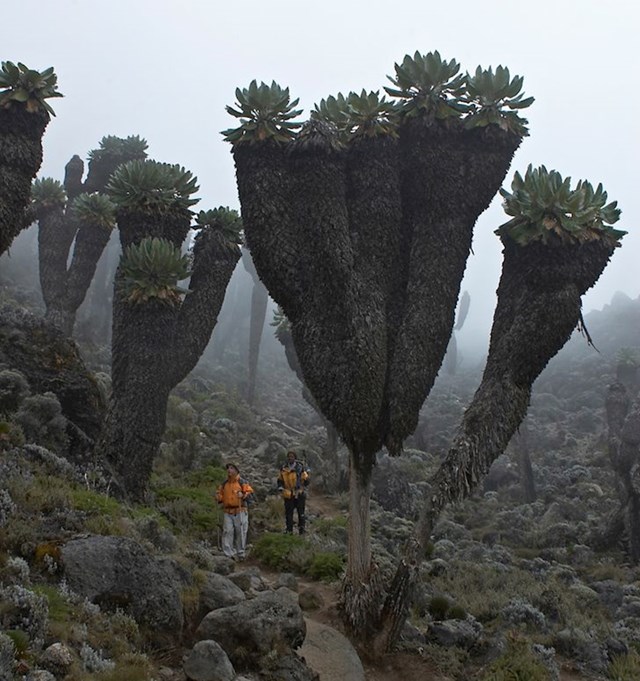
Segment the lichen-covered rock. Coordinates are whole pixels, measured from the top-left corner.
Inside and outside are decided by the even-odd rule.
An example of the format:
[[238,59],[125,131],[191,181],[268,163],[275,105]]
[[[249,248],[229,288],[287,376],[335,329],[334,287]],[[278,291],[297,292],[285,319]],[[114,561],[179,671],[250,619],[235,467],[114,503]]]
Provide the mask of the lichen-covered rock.
[[56,642],[46,648],[40,661],[41,665],[47,670],[60,677],[64,677],[74,661],[74,656],[70,649],[64,644],[60,642]]
[[233,681],[236,677],[234,668],[225,652],[219,644],[212,640],[203,640],[197,642],[183,663],[183,670],[187,678],[191,681]]
[[200,617],[204,617],[208,613],[213,610],[238,604],[246,599],[245,592],[230,579],[222,575],[214,573],[208,573],[205,577],[202,585],[200,588]]
[[304,641],[306,629],[302,611],[297,602],[298,595],[283,587],[274,592],[270,591],[261,593],[254,598],[232,606],[212,611],[203,619],[196,631],[195,636],[197,640],[215,639],[224,649],[236,668],[243,669],[260,669],[260,661],[272,651],[296,650]]
[[62,548],[62,560],[68,585],[75,592],[106,609],[121,609],[130,614],[139,622],[150,626],[159,633],[179,634],[183,625],[183,611],[180,593],[181,580],[174,567],[169,562],[157,559],[137,542],[126,537],[98,536],[89,536],[67,542]]
[[464,620],[446,620],[439,622],[430,623],[427,635],[427,640],[434,642],[438,645],[445,647],[450,647],[454,646],[468,650],[474,647],[481,636],[483,630],[482,625],[473,618],[469,616]]

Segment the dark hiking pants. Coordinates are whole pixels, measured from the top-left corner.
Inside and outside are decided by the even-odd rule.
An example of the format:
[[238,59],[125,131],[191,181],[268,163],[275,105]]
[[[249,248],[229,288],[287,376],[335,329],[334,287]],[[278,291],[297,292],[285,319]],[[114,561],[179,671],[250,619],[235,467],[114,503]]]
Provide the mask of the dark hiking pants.
[[298,523],[298,530],[301,535],[305,532],[305,507],[306,495],[302,493],[301,495],[284,500],[286,529],[287,532],[293,532],[294,510],[297,511]]

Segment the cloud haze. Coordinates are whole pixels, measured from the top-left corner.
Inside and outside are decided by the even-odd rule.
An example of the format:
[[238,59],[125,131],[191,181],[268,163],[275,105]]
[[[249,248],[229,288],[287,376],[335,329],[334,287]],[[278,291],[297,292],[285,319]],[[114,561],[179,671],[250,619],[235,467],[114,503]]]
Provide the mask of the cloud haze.
[[[524,171],[529,163],[546,165],[574,178],[603,183],[611,200],[618,200],[623,212],[619,227],[630,231],[596,288],[585,297],[585,310],[603,306],[617,289],[633,297],[640,295],[640,222],[634,166],[640,154],[637,40],[639,11],[627,1],[541,1],[535,4],[510,1],[437,3],[340,2],[328,0],[322,3],[260,2],[227,3],[186,0],[114,0],[109,3],[69,0],[50,2],[26,0],[3,7],[2,60],[22,61],[34,69],[54,65],[65,98],[54,102],[57,115],[45,134],[45,159],[41,174],[61,179],[64,165],[74,152],[83,156],[106,134],[145,136],[153,158],[182,164],[199,176],[203,209],[219,205],[238,206],[232,158],[218,131],[231,125],[223,105],[233,103],[235,87],[247,85],[254,78],[289,86],[307,112],[320,98],[342,91],[382,88],[395,63],[409,52],[439,50],[444,59],[455,58],[466,70],[503,64],[514,74],[524,75],[524,91],[537,99],[526,113],[531,133],[516,154],[507,183],[515,170]],[[463,287],[472,293],[469,323],[482,333],[488,330],[500,268],[500,245],[492,231],[506,219],[497,199],[479,221]]]

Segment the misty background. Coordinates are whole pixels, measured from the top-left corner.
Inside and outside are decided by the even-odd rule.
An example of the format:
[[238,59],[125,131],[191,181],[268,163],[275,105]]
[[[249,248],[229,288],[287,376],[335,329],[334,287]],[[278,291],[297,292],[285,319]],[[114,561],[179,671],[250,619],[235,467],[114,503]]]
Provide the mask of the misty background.
[[[524,91],[537,99],[525,112],[531,131],[516,154],[504,185],[508,189],[515,170],[524,173],[529,163],[557,170],[564,176],[603,183],[610,200],[618,200],[623,215],[616,227],[629,232],[596,286],[584,297],[584,312],[604,307],[618,290],[633,298],[640,296],[640,278],[637,272],[640,251],[639,214],[634,166],[640,151],[640,126],[638,122],[640,63],[636,56],[640,9],[626,1],[542,0],[536,4],[497,0],[480,3],[464,0],[453,5],[412,1],[400,3],[327,0],[319,5],[279,1],[230,3],[200,0],[114,0],[109,5],[79,0],[25,0],[3,7],[2,60],[21,61],[38,70],[54,65],[64,97],[54,102],[56,114],[44,135],[44,161],[39,175],[62,180],[64,165],[74,153],[84,157],[106,135],[140,135],[148,141],[150,158],[183,165],[199,177],[199,210],[224,205],[239,208],[232,157],[219,132],[233,124],[224,107],[235,100],[235,87],[246,87],[253,78],[290,87],[292,98],[299,97],[304,119],[317,101],[336,92],[382,89],[397,63],[408,53],[438,50],[444,59],[457,59],[463,72],[502,64],[524,78]],[[470,313],[457,341],[464,356],[481,356],[487,346],[501,263],[500,242],[492,232],[507,219],[497,197],[478,222],[462,288],[471,294]]]

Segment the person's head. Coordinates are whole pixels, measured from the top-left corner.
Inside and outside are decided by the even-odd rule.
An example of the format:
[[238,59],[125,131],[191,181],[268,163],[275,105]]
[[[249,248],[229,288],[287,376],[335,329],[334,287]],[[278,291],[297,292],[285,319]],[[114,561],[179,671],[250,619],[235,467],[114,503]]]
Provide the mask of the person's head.
[[292,463],[295,462],[296,458],[296,454],[295,451],[291,450],[287,452],[287,459],[288,463]]
[[232,478],[237,476],[239,474],[239,470],[237,465],[233,463],[227,463],[225,467],[227,471],[228,477]]

